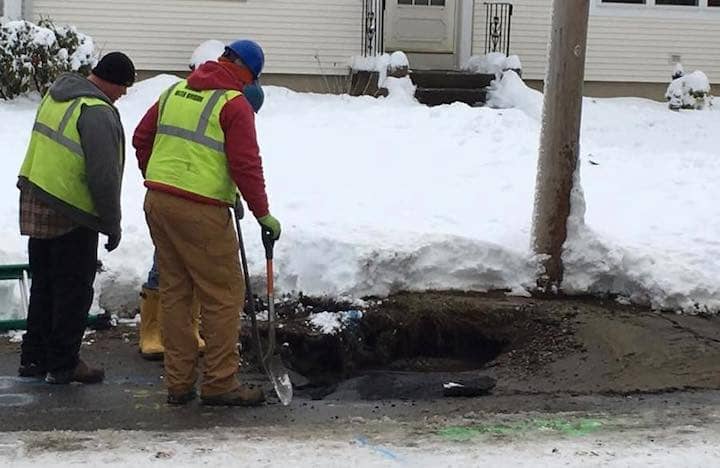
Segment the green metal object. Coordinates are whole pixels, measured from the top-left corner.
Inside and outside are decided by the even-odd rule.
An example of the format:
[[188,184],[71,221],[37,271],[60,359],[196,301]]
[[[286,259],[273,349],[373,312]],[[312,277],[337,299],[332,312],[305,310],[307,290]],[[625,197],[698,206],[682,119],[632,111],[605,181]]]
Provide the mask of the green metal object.
[[7,265],[0,265],[0,280],[21,280],[23,277],[23,270],[27,277],[30,278],[30,268],[28,264],[9,264]]
[[[17,280],[19,283],[22,307],[26,315],[29,302],[29,295],[28,280],[30,276],[30,268],[28,264],[9,264],[7,265],[0,265],[0,280]],[[5,331],[26,328],[26,322],[23,318],[22,320],[15,319],[11,320],[0,321],[0,331]]]
[[[20,283],[22,307],[26,311],[28,306],[29,296],[27,281],[31,276],[29,264],[10,264],[6,265],[0,265],[0,280],[18,280]],[[111,318],[109,314],[88,315],[87,326],[94,329],[106,329],[112,326]],[[0,320],[0,332],[4,332],[12,330],[25,330],[27,326],[26,319],[14,319],[10,320]]]
[[[112,326],[110,317],[105,314],[99,314],[97,315],[89,315],[87,321],[87,327],[98,330],[106,329]],[[25,330],[27,324],[25,319],[16,319],[14,320],[0,320],[0,333],[15,330]]]

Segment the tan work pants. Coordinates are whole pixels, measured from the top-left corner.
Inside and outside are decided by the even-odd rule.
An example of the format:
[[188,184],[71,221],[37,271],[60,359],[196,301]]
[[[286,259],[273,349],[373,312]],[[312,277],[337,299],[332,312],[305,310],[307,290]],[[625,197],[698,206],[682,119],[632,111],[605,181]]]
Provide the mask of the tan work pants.
[[195,334],[191,308],[194,293],[200,303],[202,335],[206,342],[201,392],[202,396],[214,396],[235,390],[239,385],[236,375],[239,363],[238,344],[240,313],[244,303],[245,284],[238,256],[238,243],[231,214],[228,208],[197,203],[157,191],[147,190],[144,207],[147,221],[157,253],[158,266],[160,275],[160,295],[162,311],[162,328],[165,351],[164,360],[166,385],[169,392],[175,394],[185,393],[192,389],[197,378],[198,341]]

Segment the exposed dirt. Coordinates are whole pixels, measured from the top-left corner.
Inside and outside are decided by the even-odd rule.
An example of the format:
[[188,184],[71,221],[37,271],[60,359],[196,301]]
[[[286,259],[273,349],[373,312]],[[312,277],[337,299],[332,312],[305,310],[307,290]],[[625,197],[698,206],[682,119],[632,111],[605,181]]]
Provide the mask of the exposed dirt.
[[[292,376],[300,395],[304,390],[312,398],[331,396],[345,399],[351,386],[353,397],[372,399],[396,397],[420,398],[442,396],[442,381],[488,376],[497,379],[494,395],[551,394],[623,394],[671,391],[678,389],[720,389],[720,318],[659,313],[600,299],[545,299],[510,297],[500,292],[481,294],[453,292],[400,293],[372,304],[360,320],[352,321],[337,335],[322,334],[307,323],[307,315],[312,312],[354,309],[351,305],[330,300],[306,297],[278,305],[281,326],[278,330],[278,341],[288,343],[283,349],[283,356],[293,372]],[[115,354],[117,346],[137,347],[136,329],[122,327],[93,334],[94,344],[84,352]],[[257,375],[249,321],[242,327],[243,373]],[[18,345],[1,339],[0,354],[10,369],[16,365]],[[433,393],[423,393],[422,386],[433,388]]]
[[[339,381],[381,371],[393,371],[473,375],[486,375],[497,379],[496,393],[572,393],[576,394],[654,392],[693,388],[720,389],[720,319],[713,317],[687,316],[656,312],[599,299],[544,299],[509,297],[500,292],[484,294],[449,292],[402,293],[389,297],[366,310],[363,318],[335,335],[325,335],[311,328],[306,321],[307,310],[348,310],[348,305],[308,298],[281,308],[283,327],[278,330],[279,341],[289,343],[283,355],[290,367],[309,380],[308,386],[326,386],[330,393]],[[245,326],[244,338],[244,350],[250,347],[249,327]]]

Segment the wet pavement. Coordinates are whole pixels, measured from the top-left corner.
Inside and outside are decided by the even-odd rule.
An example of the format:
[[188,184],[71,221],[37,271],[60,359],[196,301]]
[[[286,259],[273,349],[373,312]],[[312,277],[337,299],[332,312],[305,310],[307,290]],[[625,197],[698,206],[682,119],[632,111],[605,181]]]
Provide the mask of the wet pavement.
[[84,346],[83,355],[90,363],[104,365],[107,379],[101,385],[81,385],[53,386],[36,379],[16,378],[19,345],[0,337],[0,431],[45,430],[91,431],[100,429],[166,431],[226,427],[277,426],[291,430],[295,427],[344,425],[351,418],[373,420],[385,418],[417,424],[439,415],[445,418],[482,418],[484,414],[515,414],[521,412],[599,414],[641,414],[650,419],[647,424],[669,424],[688,420],[695,424],[716,424],[716,416],[706,410],[720,405],[720,391],[687,391],[654,394],[612,395],[553,393],[521,393],[498,389],[490,395],[472,398],[446,398],[442,396],[442,383],[481,373],[457,373],[377,371],[368,372],[341,383],[321,400],[314,400],[311,392],[300,389],[290,406],[285,407],[273,396],[270,384],[260,374],[244,374],[245,379],[263,384],[269,396],[267,404],[256,408],[207,408],[195,401],[184,407],[166,406],[161,363],[144,361],[139,355],[132,339],[134,329],[116,329],[95,333],[92,344]]

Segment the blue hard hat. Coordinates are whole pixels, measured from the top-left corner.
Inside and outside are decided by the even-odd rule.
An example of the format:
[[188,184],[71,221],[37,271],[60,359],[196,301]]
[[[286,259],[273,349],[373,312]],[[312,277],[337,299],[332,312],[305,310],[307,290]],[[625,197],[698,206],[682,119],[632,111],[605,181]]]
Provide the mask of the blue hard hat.
[[257,79],[260,75],[264,66],[264,53],[259,44],[251,40],[237,40],[228,45],[225,50],[225,54],[232,53],[244,63],[253,74],[253,78]]
[[262,106],[264,102],[264,92],[259,82],[255,82],[245,86],[243,90],[243,94],[250,104],[253,109],[255,113],[258,113]]

